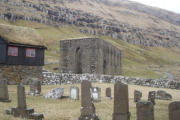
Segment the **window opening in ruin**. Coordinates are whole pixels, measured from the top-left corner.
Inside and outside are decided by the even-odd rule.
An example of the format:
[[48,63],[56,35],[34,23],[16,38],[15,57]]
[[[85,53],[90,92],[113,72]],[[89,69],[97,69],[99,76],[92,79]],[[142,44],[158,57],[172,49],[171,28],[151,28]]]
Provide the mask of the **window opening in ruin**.
[[82,74],[82,52],[79,46],[76,50],[76,64],[75,62],[76,66],[76,71],[74,71],[78,74]]

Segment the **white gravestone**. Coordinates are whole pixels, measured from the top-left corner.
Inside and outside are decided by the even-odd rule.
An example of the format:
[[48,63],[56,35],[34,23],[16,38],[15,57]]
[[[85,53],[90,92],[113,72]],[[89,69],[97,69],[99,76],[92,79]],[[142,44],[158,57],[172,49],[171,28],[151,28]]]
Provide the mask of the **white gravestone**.
[[78,100],[79,98],[79,88],[77,87],[71,87],[70,90],[70,98],[73,100]]
[[98,87],[92,87],[91,91],[91,95],[94,102],[100,102],[101,100],[101,89]]

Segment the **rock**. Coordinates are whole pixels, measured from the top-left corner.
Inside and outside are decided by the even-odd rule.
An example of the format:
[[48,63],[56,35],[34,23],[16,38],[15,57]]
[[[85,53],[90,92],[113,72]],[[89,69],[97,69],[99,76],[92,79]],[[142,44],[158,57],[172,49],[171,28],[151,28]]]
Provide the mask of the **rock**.
[[62,98],[64,92],[64,88],[55,88],[50,91],[44,96],[45,98],[58,99]]
[[172,100],[172,98],[171,94],[167,93],[167,92],[162,90],[158,90],[156,93],[156,98],[155,96],[156,99],[165,100]]

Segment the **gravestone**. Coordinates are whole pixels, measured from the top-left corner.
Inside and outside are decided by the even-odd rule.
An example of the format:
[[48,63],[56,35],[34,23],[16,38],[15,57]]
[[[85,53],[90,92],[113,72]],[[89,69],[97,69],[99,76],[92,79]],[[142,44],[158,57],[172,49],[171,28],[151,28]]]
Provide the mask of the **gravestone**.
[[128,85],[122,83],[118,81],[118,82],[115,83],[114,88],[114,109],[113,116],[113,120],[130,120],[129,104],[128,91]]
[[0,80],[0,102],[11,102],[11,100],[9,100],[8,89],[7,80]]
[[17,97],[18,105],[17,107],[6,110],[6,113],[10,115],[13,115],[15,117],[19,117],[27,119],[29,119],[42,120],[44,118],[43,114],[34,113],[34,109],[30,108],[27,108],[26,103],[25,87],[22,85],[18,85],[17,88]]
[[82,80],[81,87],[81,116],[80,114],[79,120],[99,120],[99,119],[95,112],[95,107],[92,101],[91,94],[91,83],[89,81],[85,80],[83,82]]
[[154,106],[152,102],[148,101],[139,101],[138,103],[137,101],[136,108],[137,120],[154,120]]
[[156,99],[165,100],[172,100],[172,98],[171,94],[167,93],[167,92],[162,90],[158,90],[156,93],[155,99],[156,97]]
[[70,87],[70,98],[73,100],[79,100],[79,88],[77,87]]
[[30,90],[29,95],[33,96],[37,96],[41,95],[41,81],[39,80],[33,80],[30,85]]
[[96,102],[100,102],[101,100],[101,88],[97,87],[92,87],[91,89],[91,93],[93,101]]
[[106,97],[105,98],[109,99],[113,98],[111,96],[111,88],[109,87],[110,88],[106,88]]
[[148,101],[152,102],[153,104],[154,106],[155,104],[155,100],[156,92],[154,91],[150,91],[148,95]]
[[134,93],[134,102],[139,102],[140,101],[142,96],[142,92],[141,92],[137,90],[135,90]]
[[176,102],[171,102],[169,105],[168,110],[169,108],[169,120],[179,120],[180,118],[180,101],[174,101]]

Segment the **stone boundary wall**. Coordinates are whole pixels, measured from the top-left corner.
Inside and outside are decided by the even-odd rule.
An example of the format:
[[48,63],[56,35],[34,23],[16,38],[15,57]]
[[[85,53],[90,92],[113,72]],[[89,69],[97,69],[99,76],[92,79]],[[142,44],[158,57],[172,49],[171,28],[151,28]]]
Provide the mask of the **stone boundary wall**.
[[146,86],[160,88],[167,88],[176,89],[180,89],[180,82],[164,79],[151,79],[137,78],[133,78],[121,76],[102,75],[92,74],[79,74],[61,73],[43,72],[44,80],[42,82],[43,85],[50,85],[63,84],[67,84],[80,83],[84,80],[88,80],[92,82],[97,82],[114,83],[116,81],[120,81],[124,83],[136,85]]
[[43,79],[42,70],[42,66],[32,66],[16,65],[0,65],[0,79],[2,78],[7,80],[8,82],[8,84],[17,84],[21,82],[24,84],[29,84],[33,78],[36,78],[42,81]]

